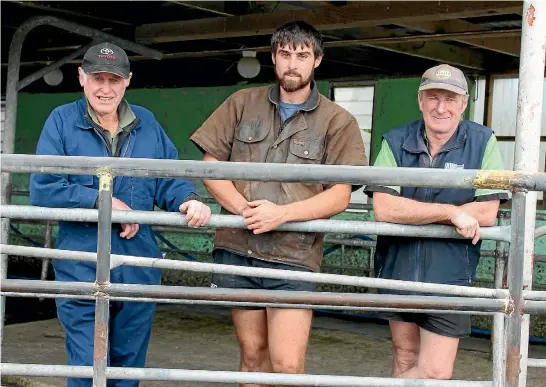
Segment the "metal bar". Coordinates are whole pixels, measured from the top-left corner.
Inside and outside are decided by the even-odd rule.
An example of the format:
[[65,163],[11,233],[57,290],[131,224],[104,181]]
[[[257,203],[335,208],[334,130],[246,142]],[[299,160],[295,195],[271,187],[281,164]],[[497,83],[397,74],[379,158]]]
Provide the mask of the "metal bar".
[[71,61],[85,54],[88,49],[97,43],[95,40],[81,47],[72,53],[45,67],[33,73],[19,81],[17,86],[18,90],[20,90],[29,85],[35,81],[41,78],[46,74],[52,71],[57,69]]
[[[496,313],[493,318],[492,339],[493,382],[493,387],[504,387],[506,363],[506,355],[505,319],[505,314]],[[499,289],[503,289],[503,281],[508,254],[509,246],[507,242],[501,241],[496,241],[495,260],[494,283],[494,288]],[[506,226],[510,223],[507,218],[507,213],[499,213],[499,226]]]
[[535,230],[534,238],[537,239],[541,237],[546,235],[546,225],[538,227]]
[[524,188],[529,190],[546,191],[546,173],[527,173],[519,171],[493,171],[464,169],[456,170],[447,170],[432,168],[397,168],[331,165],[257,163],[235,162],[214,162],[187,160],[134,159],[100,157],[9,154],[0,156],[1,170],[9,172],[32,173],[57,173],[87,175],[96,174],[98,169],[105,167],[111,168],[114,175],[168,177],[231,180],[337,183],[397,185],[413,187],[462,188],[485,188],[508,189],[515,187]]
[[512,310],[507,318],[505,327],[507,332],[506,351],[506,378],[505,385],[508,387],[517,387],[519,383],[520,361],[521,333],[521,312],[523,307],[522,302],[523,271],[524,243],[524,237],[523,233],[525,220],[522,215],[525,211],[527,195],[522,192],[517,192],[513,194],[512,203],[511,224],[512,230],[512,240],[510,245],[508,267],[508,285],[510,293],[510,301],[512,305]]
[[528,358],[528,367],[546,368],[546,359],[540,359]]
[[[43,238],[45,239],[44,244],[44,248],[50,249],[52,245],[52,228],[53,230],[52,222],[48,221],[46,225],[45,237]],[[47,280],[50,259],[47,258],[42,260],[42,263],[40,279],[43,280]],[[43,301],[43,298],[40,298],[39,301]]]
[[[186,270],[196,272],[249,276],[292,280],[330,284],[376,288],[427,293],[433,293],[466,297],[495,298],[504,298],[509,294],[506,290],[449,285],[419,282],[413,282],[378,278],[318,273],[309,273],[296,271],[275,269],[255,268],[200,262],[185,261],[117,255],[111,255],[111,267],[123,265],[142,267],[151,267],[165,269]],[[0,251],[10,254],[30,257],[75,260],[81,260],[92,262],[96,260],[96,254],[89,252],[38,248],[22,246],[0,245]]]
[[[465,239],[457,233],[454,227],[445,225],[406,225],[380,222],[364,221],[330,220],[315,220],[303,222],[292,222],[281,225],[277,230],[282,231],[314,232],[329,233],[343,233],[369,235],[386,235],[437,238],[444,238]],[[89,209],[78,209],[52,208],[28,206],[5,205],[0,207],[1,216],[15,219],[28,219],[59,220],[83,222],[97,222],[97,210]],[[179,213],[154,211],[136,211],[113,211],[112,220],[117,223],[138,223],[156,225],[183,226],[188,224]],[[234,228],[247,229],[243,217],[231,215],[212,215],[207,227],[220,228]],[[502,227],[489,227],[481,229],[481,239],[502,240],[507,241],[510,235],[509,226]]]
[[96,286],[98,290],[95,294],[96,298],[95,307],[94,355],[93,360],[93,387],[106,387],[107,382],[106,373],[108,355],[109,321],[109,302],[107,289],[110,284],[110,264],[111,242],[112,214],[112,183],[113,177],[109,170],[104,170],[99,174],[98,217],[97,254],[96,277]]
[[[546,301],[525,300],[522,310],[522,313],[529,314],[543,314],[546,309]],[[528,342],[528,337],[527,340]]]
[[[327,375],[295,374],[249,372],[215,371],[178,369],[108,367],[107,376],[111,379],[128,379],[201,382],[216,383],[248,384],[286,385],[303,386],[337,386],[354,387],[358,386],[377,387],[492,387],[491,381],[470,381],[417,379],[401,379],[374,377],[339,376]],[[90,378],[92,373],[92,367],[78,366],[4,363],[0,367],[0,372],[5,375],[34,376]]]
[[546,291],[526,290],[523,293],[524,299],[529,300],[546,301]]
[[[524,0],[523,5],[521,43],[515,145],[514,170],[523,173],[532,173],[539,171],[540,144],[546,47],[546,4],[540,1]],[[514,313],[509,319],[508,333],[507,387],[526,387],[530,316],[523,309],[524,304],[523,289],[532,289],[533,261],[535,239],[534,234],[537,197],[537,192],[517,192],[513,195],[522,198],[520,211],[514,211],[514,203],[512,215],[512,236],[520,246],[515,248],[516,255],[511,253],[509,258],[515,261],[515,266],[523,266],[511,272],[515,276],[521,276],[521,278],[511,278],[513,282],[510,288],[514,303]],[[520,335],[519,342],[513,339],[512,335]],[[514,213],[520,219],[518,223],[514,223]],[[518,318],[518,324],[509,322]]]
[[[479,311],[498,312],[507,312],[509,307],[507,300],[501,299],[476,298],[418,295],[330,293],[294,291],[210,288],[155,285],[121,284],[112,283],[102,291],[112,296],[131,297],[146,297],[152,299],[164,298],[202,300],[238,301],[257,302],[280,302],[292,304],[331,305],[373,307],[385,307],[403,309],[409,308],[418,309]],[[97,286],[91,283],[29,280],[7,279],[0,284],[1,292],[15,292],[63,294],[84,295],[92,295],[97,290]],[[528,301],[529,307],[534,308],[537,301]]]
[[[377,308],[330,305],[321,305],[317,308],[316,306],[307,304],[290,304],[262,302],[239,302],[225,301],[203,300],[188,300],[180,299],[128,297],[109,296],[109,301],[136,302],[149,302],[165,304],[177,304],[188,305],[228,307],[233,308],[244,307],[276,308],[333,310],[359,312],[373,312],[377,311],[386,312],[395,312],[399,309],[378,307]],[[63,295],[43,293],[4,292],[2,292],[7,297],[17,297],[34,298],[39,296],[46,298],[57,298],[95,300],[94,296],[74,295]],[[455,311],[448,310],[441,312],[447,314],[480,315],[487,316],[494,315],[494,312],[464,311]],[[434,310],[420,309],[404,309],[404,312],[413,313],[434,313]]]

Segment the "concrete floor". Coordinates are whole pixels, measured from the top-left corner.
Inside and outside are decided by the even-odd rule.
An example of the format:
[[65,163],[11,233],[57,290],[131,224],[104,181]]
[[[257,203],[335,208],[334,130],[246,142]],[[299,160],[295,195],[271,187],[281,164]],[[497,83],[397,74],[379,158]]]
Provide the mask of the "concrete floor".
[[[159,306],[154,325],[148,356],[147,367],[238,371],[239,358],[238,348],[228,310],[192,307]],[[307,373],[318,374],[389,377],[392,359],[390,336],[388,326],[373,323],[349,321],[320,316],[314,318],[313,329],[307,355]],[[23,363],[65,364],[64,334],[57,319],[5,326],[2,362]],[[465,380],[492,380],[492,366],[489,357],[489,343],[488,339],[470,338],[462,341],[456,362],[454,379]],[[66,378],[24,378],[4,377],[2,386],[18,387],[22,386],[49,387],[66,385]],[[531,368],[528,373],[528,387],[546,386],[546,369]],[[140,386],[186,386],[234,386],[224,383],[166,382],[142,382]],[[546,358],[546,346],[530,346],[530,357]]]

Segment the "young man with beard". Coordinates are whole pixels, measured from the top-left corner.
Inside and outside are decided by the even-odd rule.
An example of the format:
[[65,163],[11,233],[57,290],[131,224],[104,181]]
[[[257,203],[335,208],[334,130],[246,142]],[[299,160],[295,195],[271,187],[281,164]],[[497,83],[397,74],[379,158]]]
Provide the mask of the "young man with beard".
[[[272,59],[278,81],[276,85],[240,90],[229,97],[192,136],[191,140],[205,153],[204,160],[265,163],[367,165],[362,138],[357,121],[352,115],[320,94],[313,79],[314,69],[320,65],[323,55],[322,37],[312,26],[302,21],[294,21],[279,27],[271,38]],[[314,233],[276,232],[276,228],[287,222],[328,218],[345,210],[349,203],[353,187],[347,184],[296,183],[205,180],[206,188],[222,207],[222,213],[243,216],[248,229],[218,229],[215,236],[214,259],[216,263],[223,264],[310,272],[319,271],[322,259],[323,235]],[[311,310],[267,308],[238,308],[233,310],[232,315],[241,351],[240,371],[291,373],[303,373],[312,315]],[[306,282],[214,274],[212,287],[282,290],[315,291],[314,283]]]

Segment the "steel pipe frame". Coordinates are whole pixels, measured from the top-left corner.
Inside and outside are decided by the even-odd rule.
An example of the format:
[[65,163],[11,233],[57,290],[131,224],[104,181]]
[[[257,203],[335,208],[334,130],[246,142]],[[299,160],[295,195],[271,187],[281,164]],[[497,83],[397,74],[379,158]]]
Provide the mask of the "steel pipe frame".
[[[266,278],[284,279],[318,283],[364,287],[426,293],[432,293],[463,297],[495,298],[499,299],[507,297],[509,293],[505,290],[418,282],[414,282],[368,277],[362,277],[333,274],[299,272],[288,270],[243,267],[231,265],[224,265],[212,263],[185,261],[165,259],[155,259],[147,257],[124,256],[111,254],[111,268],[122,265],[193,271],[198,272],[261,277]],[[39,248],[22,246],[0,245],[0,252],[8,254],[47,259],[80,260],[90,262],[96,262],[97,254],[90,252]]]
[[546,368],[546,359],[540,359],[528,358],[528,362],[527,366],[530,367],[542,368]]
[[[453,380],[401,379],[374,377],[337,376],[329,375],[295,374],[219,371],[176,369],[147,368],[108,367],[106,371],[107,377],[111,379],[128,379],[172,381],[207,382],[212,383],[253,384],[309,386],[337,386],[354,387],[358,386],[377,387],[492,387],[491,382],[483,381],[457,381]],[[80,366],[30,364],[19,364],[5,363],[0,365],[0,372],[4,375],[14,375],[60,377],[85,378],[90,378],[93,372],[92,367]]]
[[[94,39],[99,39],[112,42],[128,50],[156,59],[161,59],[163,55],[160,51],[154,50],[141,45],[83,25],[51,16],[37,16],[26,21],[17,28],[10,44],[7,73],[6,88],[6,104],[3,139],[2,154],[14,154],[18,91],[46,73],[59,67],[73,58],[75,54],[80,54],[80,50],[30,75],[19,82],[22,46],[27,35],[30,31],[39,26],[48,25]],[[0,187],[0,204],[9,204],[11,199],[11,173],[2,173],[2,183]],[[9,234],[9,219],[0,219],[0,243],[7,243]],[[2,343],[5,312],[5,301],[0,297],[0,344]],[[7,278],[7,256],[0,254],[0,281]]]
[[[542,301],[525,301],[523,289],[531,289],[532,285],[534,241],[537,196],[535,192],[528,192],[527,186],[514,187],[512,201],[511,241],[508,264],[508,284],[513,311],[506,319],[506,364],[505,387],[526,387],[529,328],[529,316],[525,312],[530,313],[535,308],[527,308],[527,303],[546,303]],[[540,140],[543,98],[544,74],[546,47],[546,3],[542,1],[523,0],[521,46],[517,110],[514,169],[516,173],[532,174],[538,171],[540,151]]]
[[[493,366],[493,387],[504,387],[505,380],[506,360],[506,354],[505,319],[505,314],[496,313],[493,318],[492,338],[491,343]],[[497,289],[503,289],[503,281],[508,254],[509,245],[507,242],[497,241],[495,250],[494,287]],[[507,213],[499,213],[499,225],[504,226],[510,222],[507,217]]]
[[[2,292],[43,294],[45,292],[64,295],[85,296],[93,295],[98,291],[114,296],[125,297],[143,297],[153,300],[160,298],[195,300],[212,300],[242,302],[280,302],[290,304],[329,305],[369,307],[379,308],[385,307],[403,310],[408,308],[417,309],[427,309],[439,311],[448,310],[499,312],[510,313],[510,306],[507,299],[474,298],[446,296],[424,296],[420,295],[331,293],[271,290],[209,288],[176,286],[125,284],[111,283],[106,288],[93,283],[6,279],[0,286]],[[527,301],[527,307],[535,309],[539,313],[546,313],[546,303],[539,301]]]
[[397,168],[331,165],[257,163],[239,162],[214,162],[187,160],[134,159],[99,157],[30,155],[21,154],[0,155],[1,171],[23,173],[55,173],[89,175],[96,175],[98,170],[105,167],[110,168],[114,175],[149,177],[197,178],[202,179],[303,182],[396,185],[415,187],[458,188],[487,188],[506,189],[519,188],[534,191],[546,191],[546,173],[528,173],[519,171],[455,170],[447,170],[432,168]]
[[[203,300],[193,300],[160,298],[143,298],[131,297],[109,296],[109,301],[140,302],[150,302],[164,304],[173,304],[207,306],[226,307],[230,308],[235,307],[248,307],[273,308],[306,309],[316,309],[315,305],[303,304],[292,304],[265,302],[225,301]],[[58,298],[87,300],[94,301],[96,296],[84,295],[62,295],[43,293],[3,292],[6,297],[17,297],[34,298],[38,297],[49,298]],[[335,310],[359,312],[374,312],[379,310],[383,312],[395,312],[399,309],[382,307],[381,308],[329,305],[320,305],[320,310]],[[489,316],[494,315],[496,312],[462,311],[456,311],[446,310],[441,313],[448,314],[478,315]],[[413,313],[434,313],[435,311],[431,309],[404,309],[404,312]]]
[[98,288],[94,295],[96,299],[95,304],[95,319],[93,369],[93,387],[106,387],[107,383],[106,372],[108,355],[109,333],[109,302],[108,294],[106,290],[110,284],[110,270],[112,215],[112,200],[113,176],[108,170],[104,170],[99,174],[98,215],[98,225],[96,265],[96,287]]
[[[464,239],[453,227],[445,225],[426,225],[420,226],[368,221],[322,220],[314,220],[303,222],[292,222],[281,225],[277,230],[284,231],[365,234],[419,237]],[[53,208],[12,205],[2,205],[0,209],[1,217],[24,219],[59,220],[83,222],[97,222],[98,216],[98,211],[93,209],[81,209]],[[154,211],[112,211],[112,221],[116,223],[138,223],[154,225],[186,226],[187,222],[179,213]],[[207,227],[220,228],[246,228],[243,217],[232,215],[212,215]],[[482,239],[509,241],[510,226],[502,227],[488,227],[481,230]]]

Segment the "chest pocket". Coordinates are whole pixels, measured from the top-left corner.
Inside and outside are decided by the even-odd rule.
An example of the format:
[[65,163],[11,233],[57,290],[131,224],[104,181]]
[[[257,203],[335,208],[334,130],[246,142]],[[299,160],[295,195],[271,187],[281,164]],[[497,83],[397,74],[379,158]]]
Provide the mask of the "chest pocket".
[[261,121],[255,122],[241,122],[237,128],[235,135],[236,141],[234,141],[231,159],[231,161],[252,162],[263,162],[267,153],[267,145],[265,140],[270,132],[271,128],[265,125]]
[[314,137],[292,137],[290,140],[290,147],[289,145],[290,154],[287,159],[287,163],[302,164],[316,164],[321,163],[325,150],[323,139]]

